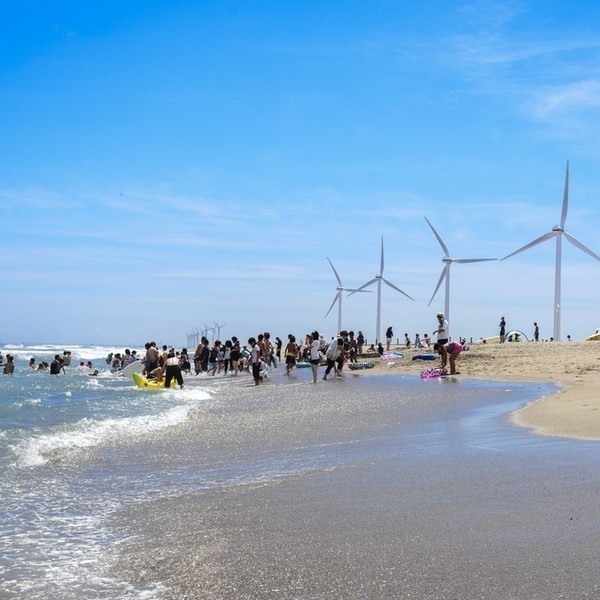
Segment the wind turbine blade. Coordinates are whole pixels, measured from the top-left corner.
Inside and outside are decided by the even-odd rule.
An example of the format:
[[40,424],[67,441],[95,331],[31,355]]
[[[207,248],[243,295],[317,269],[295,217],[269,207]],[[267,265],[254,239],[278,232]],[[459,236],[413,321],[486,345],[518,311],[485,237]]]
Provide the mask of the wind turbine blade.
[[600,261],[600,256],[596,254],[577,240],[572,236],[566,232],[563,232],[566,238],[575,246],[592,257],[599,261]]
[[507,259],[517,254],[533,247],[560,234],[557,232],[553,231],[548,233],[541,236],[535,240],[521,248],[510,254],[506,256],[501,259],[502,261]]
[[565,181],[563,200],[561,219],[560,224],[561,228],[565,228],[564,227],[567,217],[568,206],[569,184],[569,162],[567,161]]
[[476,259],[453,259],[453,262],[461,264],[480,262],[499,260],[496,258],[478,258]]
[[380,270],[379,275],[381,276],[383,272],[384,268],[384,254],[383,235],[381,238],[381,253]]
[[414,301],[414,299],[402,290],[393,284],[389,281],[382,277],[382,281],[388,285],[388,286],[401,293],[410,299]]
[[340,278],[332,263],[328,257],[327,259],[332,269],[340,287],[342,287],[342,283]]
[[443,269],[439,279],[436,287],[428,304],[428,306],[430,306],[440,287],[444,280],[447,275],[450,266],[451,265],[447,264],[446,265]]
[[337,301],[339,301],[339,299],[341,295],[341,291],[338,291],[334,298],[334,299],[330,307],[325,316],[325,318],[327,317],[333,308]]
[[[349,292],[356,293],[354,292],[367,293],[372,293],[372,291],[370,290],[359,289],[349,288],[341,288],[341,291]],[[349,294],[347,295],[351,295],[353,294]]]
[[362,286],[353,291],[349,294],[349,296],[361,291],[365,288],[377,281],[377,278],[374,278]]
[[448,248],[446,246],[441,238],[433,226],[430,222],[426,217],[424,217],[431,229],[438,241],[444,252],[446,257],[448,258],[450,257]]

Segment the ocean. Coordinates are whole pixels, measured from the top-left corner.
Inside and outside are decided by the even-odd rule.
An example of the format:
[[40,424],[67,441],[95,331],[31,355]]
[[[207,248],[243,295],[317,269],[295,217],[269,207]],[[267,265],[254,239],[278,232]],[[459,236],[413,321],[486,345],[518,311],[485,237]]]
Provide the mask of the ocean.
[[[116,582],[102,575],[105,550],[116,542],[102,524],[115,508],[148,496],[157,490],[143,489],[144,474],[119,472],[101,457],[103,451],[124,443],[132,443],[184,422],[198,406],[210,401],[210,394],[200,386],[175,391],[149,392],[136,388],[131,381],[111,373],[105,359],[109,353],[124,349],[92,346],[53,347],[48,345],[28,346],[6,346],[2,348],[3,354],[11,353],[15,358],[15,375],[0,378],[0,466],[1,478],[0,529],[0,598],[152,598],[155,590],[134,588],[123,582]],[[48,372],[28,370],[30,357],[50,363],[56,354],[62,354],[64,349],[72,352],[72,362],[63,375],[51,376]],[[91,361],[100,372],[96,378],[75,368],[82,361]]]
[[[507,424],[508,412],[554,389],[550,385],[490,383],[464,380],[423,380],[409,375],[357,376],[349,373],[341,380],[309,384],[310,369],[298,370],[290,378],[273,369],[266,384],[255,388],[250,377],[187,377],[184,389],[140,390],[130,380],[111,373],[104,357],[123,348],[96,346],[39,346],[3,346],[3,354],[13,353],[16,364],[15,374],[0,379],[0,599],[61,599],[114,598],[143,599],[178,597],[167,573],[156,567],[156,552],[149,539],[151,508],[163,503],[185,503],[198,494],[246,489],[250,486],[269,486],[354,465],[381,464],[407,455],[448,457],[459,446],[474,451],[540,452],[536,438]],[[62,376],[26,369],[30,357],[49,362],[65,349],[72,352],[72,364]],[[96,378],[74,367],[89,360],[100,372]],[[214,527],[210,535],[221,536]]]

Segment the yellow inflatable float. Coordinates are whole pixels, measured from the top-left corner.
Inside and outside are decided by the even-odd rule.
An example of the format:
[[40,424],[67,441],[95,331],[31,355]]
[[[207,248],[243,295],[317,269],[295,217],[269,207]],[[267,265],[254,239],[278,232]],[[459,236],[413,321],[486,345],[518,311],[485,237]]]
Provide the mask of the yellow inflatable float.
[[[135,383],[139,388],[153,389],[165,389],[165,380],[164,378],[157,380],[149,380],[141,374],[137,373],[133,373],[132,377]],[[171,381],[170,388],[175,387],[177,384],[176,378]]]

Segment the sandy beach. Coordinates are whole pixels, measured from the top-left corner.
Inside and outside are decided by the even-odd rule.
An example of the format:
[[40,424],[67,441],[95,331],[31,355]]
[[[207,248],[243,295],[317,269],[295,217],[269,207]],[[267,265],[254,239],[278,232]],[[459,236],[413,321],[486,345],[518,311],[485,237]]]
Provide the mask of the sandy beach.
[[[111,528],[122,542],[115,549],[113,577],[136,584],[159,582],[165,586],[164,600],[319,599],[418,598],[422,600],[537,600],[596,597],[599,527],[596,498],[600,475],[596,442],[534,435],[524,428],[507,425],[508,414],[529,401],[552,394],[556,384],[569,386],[568,378],[534,376],[538,358],[564,362],[565,352],[598,353],[596,346],[517,344],[473,349],[459,358],[460,376],[422,381],[403,372],[418,373],[425,363],[412,362],[409,351],[394,364],[382,364],[362,375],[311,384],[308,370],[300,369],[291,378],[275,375],[271,384],[256,388],[243,378],[220,390],[212,402],[172,432],[166,431],[132,450],[125,446],[110,453],[110,463],[164,481],[174,480],[176,493],[127,504],[113,515]],[[526,381],[553,379],[554,385]],[[580,389],[574,372],[572,390]],[[562,399],[566,390],[552,397]]]
[[[474,344],[457,358],[457,368],[461,377],[503,381],[553,382],[561,388],[557,394],[541,398],[513,414],[514,421],[519,425],[532,428],[539,434],[594,440],[600,439],[600,392],[598,386],[600,371],[600,342],[558,342],[487,344]],[[413,355],[425,352],[395,346],[391,349],[403,353],[405,357],[392,362],[376,360],[376,368],[364,372],[370,374],[404,372],[416,374],[436,363],[410,360]]]

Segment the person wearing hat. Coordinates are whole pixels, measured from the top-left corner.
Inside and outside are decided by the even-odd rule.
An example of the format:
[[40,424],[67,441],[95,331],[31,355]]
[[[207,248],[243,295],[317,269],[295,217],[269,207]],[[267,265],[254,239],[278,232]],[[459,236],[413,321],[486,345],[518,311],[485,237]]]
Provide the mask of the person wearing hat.
[[447,360],[447,353],[445,345],[449,342],[448,323],[443,313],[439,312],[437,315],[438,323],[438,328],[432,332],[436,337],[436,341],[434,348],[441,356],[441,367],[445,369]]

